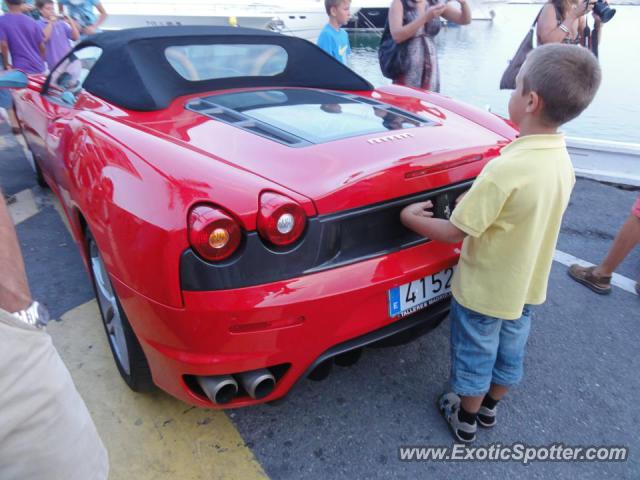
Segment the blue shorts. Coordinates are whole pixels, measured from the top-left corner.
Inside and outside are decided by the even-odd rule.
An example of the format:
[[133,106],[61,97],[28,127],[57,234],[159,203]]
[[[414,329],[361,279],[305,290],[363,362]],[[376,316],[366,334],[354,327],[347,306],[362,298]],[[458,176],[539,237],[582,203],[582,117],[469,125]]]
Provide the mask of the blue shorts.
[[452,299],[450,315],[451,332],[450,339],[451,367],[451,386],[454,392],[463,396],[481,396],[488,392],[491,382],[508,387],[517,384],[523,376],[523,363],[526,343],[529,335],[531,313],[530,306],[526,305],[520,318],[516,320],[505,320],[484,315],[466,308],[459,304],[456,300]]

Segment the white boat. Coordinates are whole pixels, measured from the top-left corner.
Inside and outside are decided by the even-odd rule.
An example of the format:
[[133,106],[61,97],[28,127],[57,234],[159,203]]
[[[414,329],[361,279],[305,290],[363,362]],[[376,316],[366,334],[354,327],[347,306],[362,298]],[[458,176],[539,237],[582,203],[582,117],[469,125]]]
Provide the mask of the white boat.
[[281,33],[298,37],[303,38],[315,43],[321,31],[328,22],[328,17],[325,9],[323,0],[299,0],[281,1],[277,3],[273,2],[269,3],[265,0],[265,8],[269,8],[270,12],[275,15],[277,22],[281,22],[279,29]]
[[210,25],[215,26],[228,25],[269,30],[300,37],[315,42],[321,30],[327,22],[324,2],[312,0],[293,1],[276,3],[267,1],[242,2],[241,0],[226,0],[219,2],[208,0],[187,0],[183,1],[167,0],[103,0],[102,3],[110,16],[102,27],[106,30],[111,30],[149,26],[186,25]]
[[[345,29],[351,31],[382,31],[387,20],[388,12],[391,2],[390,0],[354,0],[351,4],[351,18]],[[472,20],[491,21],[495,18],[497,11],[501,4],[505,3],[505,0],[468,0],[471,10]],[[443,19],[443,25],[448,23]]]
[[350,31],[380,31],[384,29],[386,23],[391,0],[353,0],[350,7],[351,11],[351,19],[345,28]]

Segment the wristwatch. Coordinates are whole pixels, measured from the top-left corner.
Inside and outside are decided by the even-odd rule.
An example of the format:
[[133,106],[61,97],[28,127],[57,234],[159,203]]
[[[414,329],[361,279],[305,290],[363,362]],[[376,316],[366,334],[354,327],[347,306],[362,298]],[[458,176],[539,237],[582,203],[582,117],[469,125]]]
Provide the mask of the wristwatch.
[[12,313],[13,316],[30,325],[40,328],[44,328],[50,320],[50,316],[48,310],[43,305],[36,301],[34,301],[30,306],[23,310]]

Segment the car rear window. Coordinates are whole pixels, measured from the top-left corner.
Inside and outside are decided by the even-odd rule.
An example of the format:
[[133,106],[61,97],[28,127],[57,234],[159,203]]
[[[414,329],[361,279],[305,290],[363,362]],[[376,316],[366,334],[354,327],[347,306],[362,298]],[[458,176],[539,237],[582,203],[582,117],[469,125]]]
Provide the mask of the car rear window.
[[192,45],[170,46],[165,49],[165,58],[180,76],[189,81],[197,81],[217,79],[223,78],[273,76],[283,73],[287,65],[288,57],[286,50],[279,45],[259,44],[210,44],[208,45]]

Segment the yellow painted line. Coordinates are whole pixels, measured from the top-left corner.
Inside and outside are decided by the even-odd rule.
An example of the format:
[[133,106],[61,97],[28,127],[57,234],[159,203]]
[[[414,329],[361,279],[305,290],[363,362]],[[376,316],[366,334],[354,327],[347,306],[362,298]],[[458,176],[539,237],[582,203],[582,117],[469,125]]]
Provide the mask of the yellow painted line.
[[36,203],[35,198],[31,190],[27,189],[15,194],[15,202],[10,204],[8,208],[13,221],[14,225],[18,225],[38,213],[39,209]]
[[75,383],[87,405],[110,456],[110,480],[159,480],[168,479],[193,480],[264,479],[268,478],[238,432],[224,412],[191,407],[159,391],[143,394],[132,392],[121,379],[111,354],[95,301],[91,301],[66,313],[60,323],[52,321],[48,329],[60,354],[71,373]]

